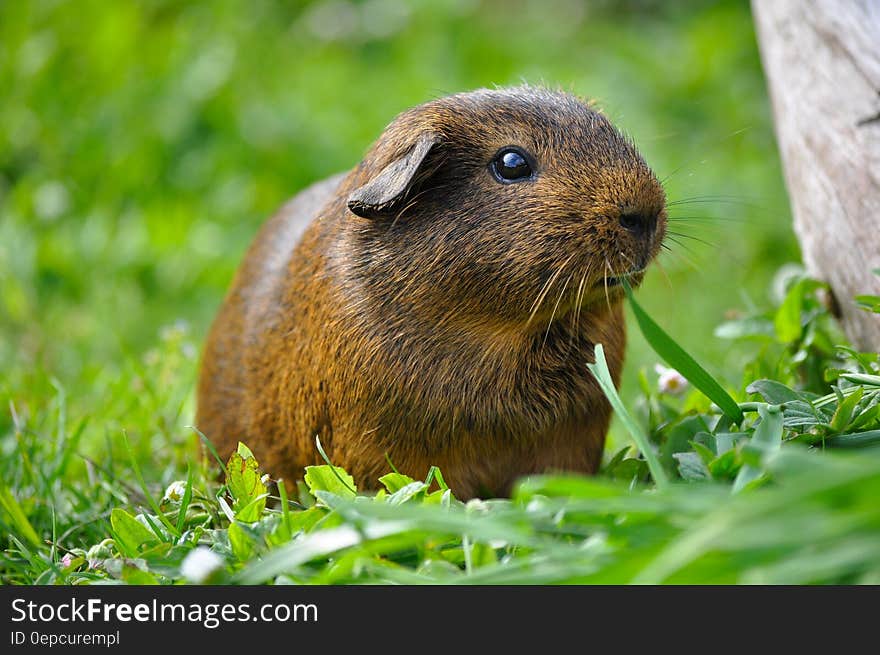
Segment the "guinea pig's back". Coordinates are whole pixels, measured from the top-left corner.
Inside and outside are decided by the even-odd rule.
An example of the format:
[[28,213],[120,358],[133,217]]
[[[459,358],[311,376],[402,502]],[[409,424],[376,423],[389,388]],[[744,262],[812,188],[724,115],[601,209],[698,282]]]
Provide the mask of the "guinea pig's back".
[[248,439],[250,418],[246,409],[245,396],[249,344],[259,343],[256,333],[270,328],[280,307],[278,302],[292,255],[302,236],[317,214],[332,199],[346,173],[341,173],[311,185],[290,200],[262,226],[246,253],[220,310],[210,330],[204,350],[198,388],[196,425],[214,444],[221,453],[229,453],[237,441]]

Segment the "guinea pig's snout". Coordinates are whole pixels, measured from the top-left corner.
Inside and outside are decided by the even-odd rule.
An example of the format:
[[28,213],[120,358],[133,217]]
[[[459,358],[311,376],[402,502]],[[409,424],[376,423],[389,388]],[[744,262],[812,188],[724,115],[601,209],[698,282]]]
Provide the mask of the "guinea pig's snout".
[[659,213],[647,211],[622,210],[618,218],[618,222],[624,229],[638,237],[647,237],[653,234],[657,228]]

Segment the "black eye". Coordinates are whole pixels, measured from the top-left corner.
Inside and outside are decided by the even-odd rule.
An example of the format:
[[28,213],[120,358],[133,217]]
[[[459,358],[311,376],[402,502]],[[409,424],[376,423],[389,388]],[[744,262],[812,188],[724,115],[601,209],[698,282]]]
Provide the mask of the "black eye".
[[513,148],[504,148],[496,154],[491,164],[491,168],[496,178],[499,182],[506,183],[518,181],[532,177],[532,170],[524,154],[518,150]]

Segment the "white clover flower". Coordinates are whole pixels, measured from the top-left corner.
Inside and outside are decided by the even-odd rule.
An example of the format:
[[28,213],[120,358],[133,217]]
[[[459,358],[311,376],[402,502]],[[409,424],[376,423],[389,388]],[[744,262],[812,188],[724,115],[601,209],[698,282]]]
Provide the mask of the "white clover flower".
[[187,554],[181,565],[181,574],[190,582],[196,584],[201,584],[206,580],[214,573],[222,568],[224,564],[223,560],[219,555],[209,548],[203,546],[199,546]]
[[186,483],[180,480],[176,480],[169,484],[165,491],[163,500],[175,501],[176,502],[182,499],[186,490]]
[[667,368],[657,363],[654,368],[659,377],[658,380],[658,387],[660,392],[675,395],[680,395],[688,388],[689,384],[687,380],[676,370],[671,368]]

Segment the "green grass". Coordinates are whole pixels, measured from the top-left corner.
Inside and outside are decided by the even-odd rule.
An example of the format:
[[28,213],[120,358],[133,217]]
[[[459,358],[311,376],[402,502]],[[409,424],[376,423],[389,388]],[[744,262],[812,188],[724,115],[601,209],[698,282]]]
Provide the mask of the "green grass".
[[[773,368],[775,378],[752,381],[737,406],[742,415],[736,422],[697,389],[680,396],[643,378],[643,392],[630,412],[616,395],[600,347],[592,370],[633,434],[633,446],[619,450],[595,479],[572,475],[532,476],[520,481],[511,500],[457,501],[436,468],[422,481],[391,470],[379,480],[385,488],[377,494],[358,493],[358,481],[331,463],[310,467],[292,499],[285,482],[264,474],[250,450],[242,443],[225,465],[205,454],[164,490],[142,477],[139,454],[125,435],[116,469],[86,461],[86,475],[79,474],[81,426],[68,426],[64,393],[58,388],[53,409],[35,421],[14,411],[14,442],[0,488],[0,525],[8,536],[0,561],[4,582],[80,584],[261,583],[545,584],[554,583],[877,583],[880,579],[880,448],[880,355],[826,345],[841,338],[814,292],[822,286],[806,279],[793,279],[776,314],[746,317],[737,328],[760,346],[750,371]],[[179,333],[168,332],[156,360],[186,362],[176,354],[186,348]],[[180,463],[175,448],[153,452],[151,465]],[[156,394],[159,407],[175,407],[177,395],[171,385]],[[693,362],[683,350],[669,359],[682,357],[683,371]],[[775,327],[772,334],[753,329],[764,321]],[[651,322],[645,334],[654,341],[659,327]],[[704,369],[694,369],[696,381],[705,377]]]
[[[877,488],[880,465],[871,448],[878,440],[876,383],[850,374],[877,375],[877,357],[834,348],[843,342],[815,300],[816,284],[803,280],[785,290],[777,270],[798,259],[747,2],[590,3],[583,13],[567,2],[446,0],[428,3],[335,3],[214,2],[66,3],[35,1],[0,3],[0,430],[0,578],[4,583],[181,582],[183,559],[199,545],[214,549],[222,564],[208,581],[406,582],[877,582]],[[349,497],[332,468],[312,471],[311,490],[290,480],[262,500],[258,482],[219,484],[220,467],[191,428],[198,353],[211,318],[251,237],[265,217],[306,184],[353,165],[395,113],[442,93],[524,81],[556,85],[596,99],[614,121],[632,136],[669,190],[672,248],[638,290],[638,302],[746,415],[735,424],[697,390],[678,397],[659,391],[652,367],[659,359],[633,319],[621,403],[648,445],[632,446],[623,424],[614,423],[602,475],[596,478],[554,477],[525,479],[512,500],[460,503],[444,490],[441,471],[426,482],[387,477],[384,497]],[[656,487],[641,451],[651,448],[669,484]],[[782,433],[757,420],[770,406],[782,405]],[[326,21],[326,7],[349,6],[349,14]]]

